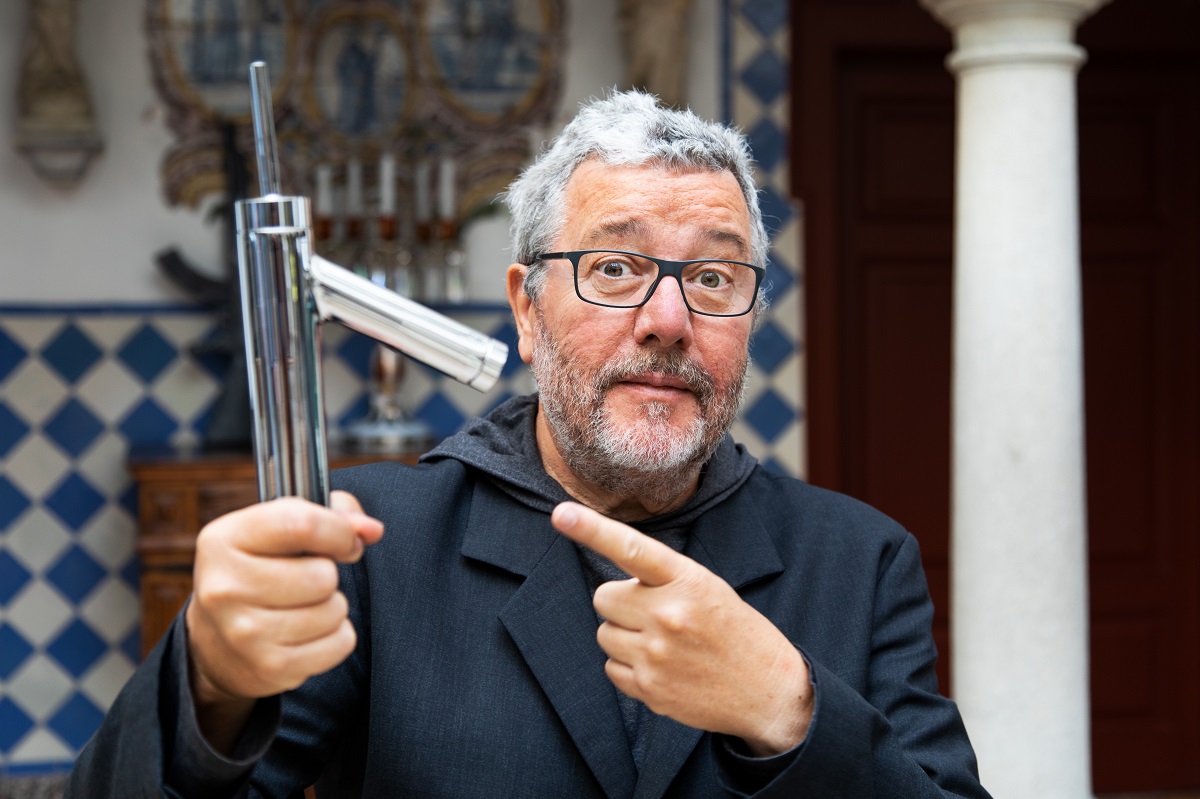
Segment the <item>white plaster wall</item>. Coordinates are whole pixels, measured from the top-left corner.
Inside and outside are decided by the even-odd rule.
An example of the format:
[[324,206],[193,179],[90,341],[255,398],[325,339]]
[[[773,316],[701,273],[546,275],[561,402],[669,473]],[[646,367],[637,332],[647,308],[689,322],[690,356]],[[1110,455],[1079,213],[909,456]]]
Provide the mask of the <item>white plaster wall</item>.
[[[205,209],[168,208],[162,198],[158,165],[172,138],[164,123],[164,110],[151,84],[143,20],[146,0],[80,0],[79,57],[89,80],[95,111],[106,147],[79,187],[60,191],[43,183],[13,147],[19,62],[28,14],[25,0],[0,1],[0,189],[0,303],[60,304],[169,303],[189,301],[189,297],[159,273],[152,260],[155,252],[175,245],[195,264],[220,275],[219,227],[205,221]],[[580,101],[620,82],[620,52],[611,0],[568,0],[568,56],[558,123],[570,118]],[[689,95],[691,108],[710,119],[719,116],[720,39],[717,0],[696,0],[692,26]],[[502,271],[509,262],[506,220],[497,216],[475,225],[467,237],[473,299],[484,301],[502,300]]]

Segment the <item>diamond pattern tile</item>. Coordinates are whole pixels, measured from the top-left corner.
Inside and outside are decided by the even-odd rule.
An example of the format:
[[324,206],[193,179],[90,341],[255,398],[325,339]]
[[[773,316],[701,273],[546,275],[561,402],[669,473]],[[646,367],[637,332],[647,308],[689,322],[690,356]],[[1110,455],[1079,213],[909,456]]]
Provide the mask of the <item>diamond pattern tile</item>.
[[144,396],[147,390],[147,386],[131,373],[129,369],[112,359],[107,359],[100,363],[75,386],[75,396],[86,398],[88,407],[109,427],[129,412],[132,406]]
[[785,428],[796,420],[796,410],[791,407],[772,389],[768,389],[756,400],[751,403],[743,415],[744,420],[767,442],[775,440]]
[[0,459],[6,458],[13,447],[21,441],[31,428],[4,403],[0,400]]
[[119,505],[127,511],[130,516],[135,517],[138,515],[138,502],[139,504],[137,485],[131,483],[125,491],[121,493],[118,499]]
[[129,660],[134,663],[140,662],[141,656],[141,632],[140,625],[136,625],[124,639],[123,639],[119,646],[120,651],[124,653]]
[[748,21],[764,36],[772,36],[786,24],[788,14],[787,3],[783,0],[746,0],[741,6],[741,14]]
[[784,155],[786,143],[784,136],[778,125],[768,118],[764,118],[759,124],[747,132],[753,154],[759,168],[763,170],[770,171],[780,164]]
[[77,458],[89,447],[104,430],[104,425],[84,404],[72,397],[44,425],[43,432],[69,455]]
[[435,437],[441,438],[451,434],[459,429],[467,419],[448,399],[439,394],[434,394],[413,414],[418,418],[427,423],[434,432]]
[[740,83],[764,105],[769,105],[775,102],[787,88],[787,65],[773,50],[765,49],[744,66],[739,78]]
[[16,595],[7,608],[7,621],[28,641],[36,647],[41,647],[59,631],[77,612],[61,595],[43,580],[33,580],[20,594]]
[[92,737],[103,719],[104,713],[82,693],[76,693],[47,721],[47,727],[78,751]]
[[26,437],[10,454],[5,469],[16,487],[27,497],[32,500],[43,498],[66,477],[72,466],[71,460],[62,450],[45,436],[36,434],[36,427],[31,425],[35,433]]
[[26,355],[26,350],[2,329],[0,329],[0,382],[4,381],[16,368],[22,361]]
[[76,545],[69,548],[63,556],[45,574],[47,581],[57,589],[64,597],[77,605],[86,598],[107,573],[105,569],[81,547]]
[[178,427],[178,422],[153,399],[148,397],[132,410],[118,425],[118,429],[132,445],[152,445],[166,443]]
[[794,214],[793,206],[770,186],[760,187],[760,203],[764,222],[769,232],[774,235],[788,223]]
[[0,607],[5,606],[21,591],[32,577],[31,573],[6,550],[0,550]]
[[338,428],[346,428],[366,417],[370,409],[370,400],[367,392],[360,392],[357,398],[352,402],[346,405],[336,419]]
[[105,502],[105,497],[101,494],[77,473],[71,472],[45,500],[45,506],[52,511],[72,530],[79,530]]
[[0,626],[0,681],[7,681],[35,650],[11,625],[3,622]]
[[42,508],[34,508],[23,516],[7,530],[6,543],[8,553],[16,557],[25,568],[34,573],[40,573],[62,556],[71,541],[71,535],[58,520]]
[[152,326],[148,324],[140,328],[117,352],[118,359],[146,383],[150,383],[169,365],[176,360],[178,354],[175,348]]
[[140,582],[140,571],[141,565],[138,557],[134,554],[119,571],[119,576],[135,591],[139,588]]
[[111,505],[105,505],[76,538],[79,545],[107,571],[114,571],[122,567],[134,553],[136,532],[134,520],[123,510]]
[[4,475],[0,473],[0,531],[5,530],[19,518],[30,505],[29,499]]
[[138,617],[138,596],[118,577],[113,577],[104,581],[81,605],[81,617],[86,620],[93,631],[97,633],[108,643],[118,643]]
[[751,344],[751,355],[755,364],[768,373],[772,373],[790,357],[794,354],[795,348],[792,342],[777,325],[768,320],[753,336]]
[[12,776],[27,775],[40,775],[52,773],[62,773],[68,771],[75,758],[75,754],[55,735],[40,727],[32,730],[9,752],[9,772]]
[[34,726],[33,720],[26,714],[10,699],[6,696],[0,696],[0,753],[8,753]]
[[85,695],[98,706],[107,708],[112,704],[120,690],[133,673],[136,660],[132,661],[118,650],[109,650],[107,654],[99,660],[82,681],[81,686]]
[[89,337],[73,324],[68,324],[62,331],[41,353],[42,359],[68,383],[74,383],[99,361],[103,353]]
[[32,656],[13,678],[9,685],[10,694],[23,710],[36,720],[43,720],[61,706],[76,688],[74,679],[53,659],[41,652]]
[[336,355],[362,379],[366,380],[369,376],[371,359],[376,343],[373,339],[353,331],[347,331],[345,338],[336,348]]
[[81,619],[75,619],[47,648],[47,653],[76,678],[80,678],[108,649],[106,642],[98,635]]

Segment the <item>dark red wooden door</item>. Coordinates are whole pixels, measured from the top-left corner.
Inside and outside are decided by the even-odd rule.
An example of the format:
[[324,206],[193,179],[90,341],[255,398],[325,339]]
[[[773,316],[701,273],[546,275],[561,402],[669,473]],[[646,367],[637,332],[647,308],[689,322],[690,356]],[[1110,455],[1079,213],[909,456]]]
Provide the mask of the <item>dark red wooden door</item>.
[[[1080,32],[1090,57],[1080,76],[1079,105],[1091,620],[1093,756],[1097,792],[1200,787],[1200,524],[1200,140],[1200,20],[1195,7],[1148,0],[1114,5]],[[797,56],[796,104],[797,184],[805,204],[808,305],[810,468],[813,481],[849,492],[885,510],[914,531],[921,543],[937,609],[935,632],[943,654],[947,649],[950,473],[950,397],[954,86],[942,63],[947,48],[925,12],[896,3],[814,2],[794,3]]]

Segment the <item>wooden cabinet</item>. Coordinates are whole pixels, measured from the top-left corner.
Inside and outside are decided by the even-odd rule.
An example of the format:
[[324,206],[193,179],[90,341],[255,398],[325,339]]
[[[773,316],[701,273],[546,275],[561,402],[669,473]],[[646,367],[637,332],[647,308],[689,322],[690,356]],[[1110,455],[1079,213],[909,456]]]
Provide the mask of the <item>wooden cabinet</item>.
[[[141,629],[141,647],[143,658],[163,635],[191,592],[195,537],[204,525],[227,512],[248,506],[258,500],[256,473],[253,457],[249,452],[132,452],[127,465],[138,488],[138,522],[137,551],[140,559]],[[415,463],[420,453],[350,453],[330,451],[330,466],[335,469],[384,459]]]

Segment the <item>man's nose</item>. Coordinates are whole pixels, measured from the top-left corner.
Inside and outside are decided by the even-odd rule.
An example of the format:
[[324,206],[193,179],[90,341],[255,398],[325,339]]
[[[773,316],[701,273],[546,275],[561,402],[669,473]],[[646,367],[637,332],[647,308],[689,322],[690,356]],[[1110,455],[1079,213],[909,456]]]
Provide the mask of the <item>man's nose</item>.
[[635,337],[639,343],[647,343],[652,339],[657,340],[660,346],[687,345],[691,343],[692,335],[692,314],[686,305],[679,280],[671,275],[663,278],[655,288],[653,293],[644,305],[639,308],[635,328]]

